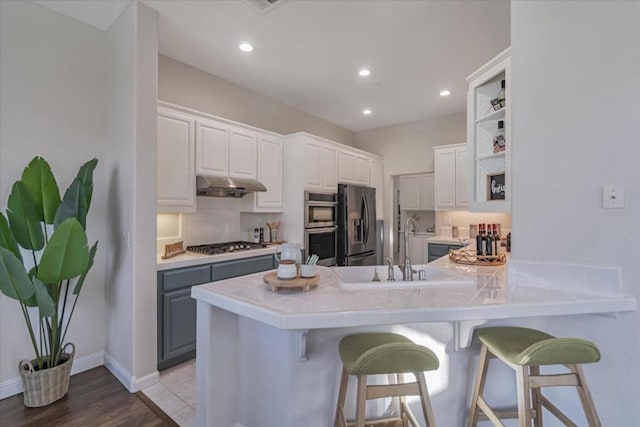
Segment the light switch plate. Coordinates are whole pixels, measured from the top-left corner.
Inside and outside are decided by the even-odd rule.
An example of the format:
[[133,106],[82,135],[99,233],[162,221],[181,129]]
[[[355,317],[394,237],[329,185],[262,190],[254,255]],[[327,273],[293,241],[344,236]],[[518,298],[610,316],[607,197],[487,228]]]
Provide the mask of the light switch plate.
[[604,185],[603,190],[603,208],[608,209],[624,208],[624,187],[617,185]]

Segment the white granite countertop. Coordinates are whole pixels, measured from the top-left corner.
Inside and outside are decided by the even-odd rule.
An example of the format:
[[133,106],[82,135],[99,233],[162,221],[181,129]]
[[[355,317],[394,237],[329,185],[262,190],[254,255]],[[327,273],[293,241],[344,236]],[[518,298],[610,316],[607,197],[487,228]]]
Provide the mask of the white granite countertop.
[[264,255],[274,254],[279,245],[272,245],[266,248],[255,249],[212,255],[208,255],[187,251],[187,252],[165,260],[161,258],[161,254],[157,254],[157,271],[161,271],[171,269],[225,261],[237,259],[247,258]]
[[427,241],[431,243],[452,244],[461,244],[465,246],[473,242],[473,239],[464,239],[438,235],[439,236],[435,236],[427,238]]
[[[620,290],[619,269],[570,264],[514,262],[510,259],[508,267],[481,267],[455,264],[444,257],[431,263],[428,267],[449,271],[473,282],[469,285],[446,285],[412,289],[387,289],[347,290],[340,288],[338,280],[330,268],[317,267],[321,278],[318,287],[308,292],[283,289],[273,293],[262,281],[264,272],[192,287],[192,298],[281,329],[293,330],[444,321],[484,320],[573,314],[606,313],[636,310],[636,298],[622,296]],[[386,267],[378,266],[379,272],[383,278]]]

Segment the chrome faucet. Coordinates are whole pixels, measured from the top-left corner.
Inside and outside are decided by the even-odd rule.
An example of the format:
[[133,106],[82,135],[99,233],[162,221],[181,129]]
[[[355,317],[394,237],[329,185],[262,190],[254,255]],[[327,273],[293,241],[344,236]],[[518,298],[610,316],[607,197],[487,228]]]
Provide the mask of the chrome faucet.
[[388,274],[387,281],[395,281],[393,261],[391,257],[387,257],[386,260],[386,261],[388,265]]
[[417,271],[412,269],[410,254],[409,231],[409,225],[411,224],[413,228],[413,233],[416,234],[417,230],[417,224],[414,218],[409,216],[405,222],[404,233],[405,255],[404,265],[401,266],[402,273],[403,277],[403,281],[413,281],[413,273]]

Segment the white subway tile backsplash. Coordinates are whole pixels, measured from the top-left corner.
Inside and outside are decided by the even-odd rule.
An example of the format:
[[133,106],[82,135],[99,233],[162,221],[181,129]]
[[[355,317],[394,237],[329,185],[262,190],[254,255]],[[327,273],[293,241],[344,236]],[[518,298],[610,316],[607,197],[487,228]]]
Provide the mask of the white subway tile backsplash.
[[241,240],[251,240],[253,236],[253,228],[260,227],[265,228],[265,236],[268,237],[267,221],[280,221],[281,214],[241,213],[241,200],[229,198],[197,197],[197,209],[195,213],[173,214],[158,214],[157,247],[158,252],[162,252],[165,244],[184,239],[185,245],[193,245]]

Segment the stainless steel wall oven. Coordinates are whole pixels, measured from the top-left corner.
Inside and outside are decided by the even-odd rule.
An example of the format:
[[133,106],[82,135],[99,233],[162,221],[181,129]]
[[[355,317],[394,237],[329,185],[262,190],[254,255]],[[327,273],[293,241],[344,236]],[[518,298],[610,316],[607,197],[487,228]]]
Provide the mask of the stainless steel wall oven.
[[318,255],[319,259],[317,265],[330,266],[336,265],[337,237],[337,195],[333,193],[317,193],[305,191],[304,212],[304,225],[305,229],[304,238],[305,258],[312,254]]

